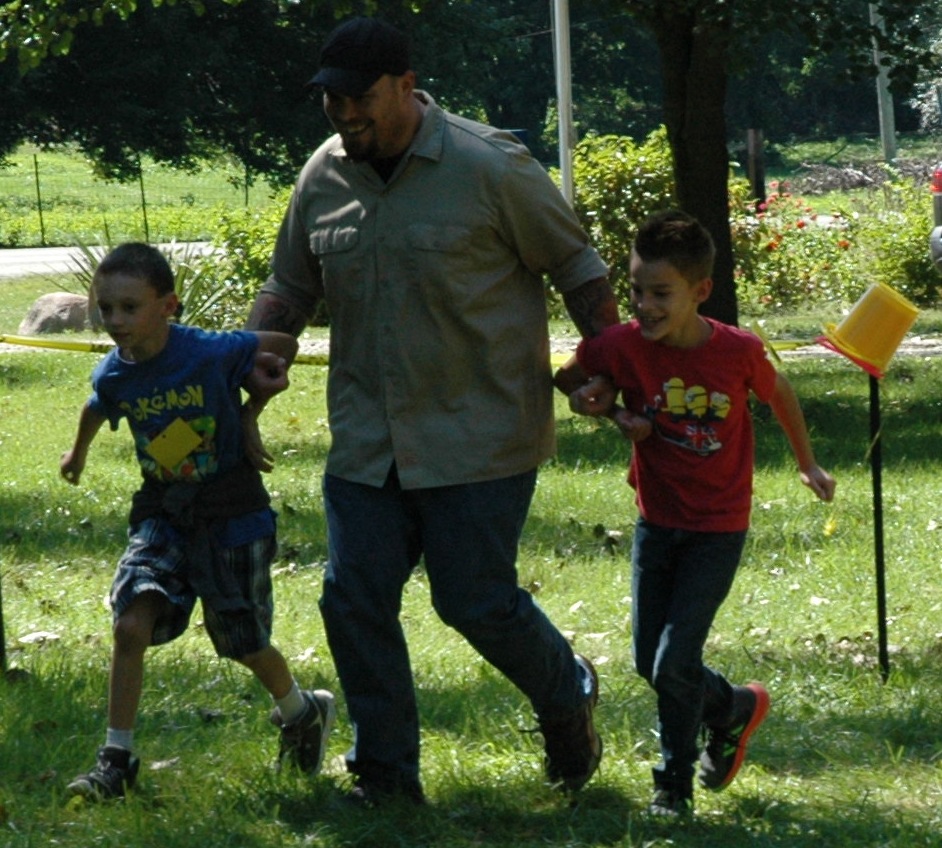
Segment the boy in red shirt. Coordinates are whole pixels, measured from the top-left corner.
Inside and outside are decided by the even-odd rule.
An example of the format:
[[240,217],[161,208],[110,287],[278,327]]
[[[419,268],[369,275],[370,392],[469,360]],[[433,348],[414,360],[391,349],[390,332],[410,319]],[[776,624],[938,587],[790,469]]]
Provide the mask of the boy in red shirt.
[[[730,784],[742,764],[747,740],[769,712],[769,695],[758,682],[736,687],[703,663],[702,651],[716,613],[732,585],[747,532],[752,498],[753,432],[748,406],[749,392],[769,404],[788,437],[802,480],[822,500],[831,501],[836,481],[816,464],[801,408],[790,384],[767,360],[762,342],[751,334],[700,315],[697,307],[711,295],[714,247],[708,232],[692,216],[669,210],[653,216],[640,227],[631,260],[633,321],[609,328],[580,344],[575,358],[556,373],[556,385],[570,396],[572,410],[585,414],[609,414],[633,445],[629,478],[640,514],[633,539],[632,631],[636,670],[656,691],[662,760],[653,770],[655,793],[649,809],[652,814],[678,816],[692,813],[693,773],[699,755],[699,783],[716,791]],[[621,394],[625,409],[614,406],[614,394],[599,389],[599,377],[607,378]],[[696,740],[703,725],[708,739],[701,754]]]

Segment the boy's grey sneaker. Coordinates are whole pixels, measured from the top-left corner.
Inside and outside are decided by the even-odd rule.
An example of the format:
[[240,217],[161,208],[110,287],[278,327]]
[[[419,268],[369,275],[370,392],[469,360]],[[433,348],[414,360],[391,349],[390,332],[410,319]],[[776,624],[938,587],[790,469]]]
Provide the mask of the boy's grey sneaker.
[[663,787],[656,787],[653,798],[648,808],[648,813],[653,816],[667,817],[676,819],[692,817],[693,812],[693,806],[692,789],[685,790]]
[[319,773],[323,760],[329,735],[335,719],[336,711],[333,694],[326,690],[303,690],[302,694],[307,704],[307,710],[292,724],[284,724],[281,719],[280,710],[276,707],[270,715],[271,722],[281,729],[280,745],[278,761],[280,767],[293,764],[303,771],[313,775]]
[[598,676],[591,662],[579,654],[574,657],[585,673],[587,700],[576,712],[564,718],[538,719],[544,740],[546,754],[544,763],[547,776],[551,784],[564,790],[577,791],[585,785],[598,768],[603,752],[602,742],[594,727],[593,711],[598,701]]
[[134,786],[140,763],[139,758],[133,756],[129,750],[111,746],[99,748],[95,766],[87,773],[79,775],[68,785],[67,790],[70,794],[84,797],[89,800],[104,800],[124,797],[126,790]]
[[698,781],[706,788],[717,791],[726,787],[735,777],[744,761],[747,741],[766,717],[770,704],[768,692],[759,683],[751,683],[745,686],[733,686],[733,719],[723,727],[706,726],[707,740],[700,758]]

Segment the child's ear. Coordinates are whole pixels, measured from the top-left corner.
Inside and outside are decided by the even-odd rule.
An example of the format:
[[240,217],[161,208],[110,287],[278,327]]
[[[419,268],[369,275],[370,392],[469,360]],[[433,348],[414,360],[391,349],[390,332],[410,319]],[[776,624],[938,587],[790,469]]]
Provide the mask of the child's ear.
[[178,316],[178,312],[180,308],[180,304],[178,296],[174,291],[165,295],[164,308],[164,315],[169,318]]
[[707,300],[712,292],[713,284],[712,278],[704,278],[696,283],[694,287],[694,299],[697,304],[701,304]]

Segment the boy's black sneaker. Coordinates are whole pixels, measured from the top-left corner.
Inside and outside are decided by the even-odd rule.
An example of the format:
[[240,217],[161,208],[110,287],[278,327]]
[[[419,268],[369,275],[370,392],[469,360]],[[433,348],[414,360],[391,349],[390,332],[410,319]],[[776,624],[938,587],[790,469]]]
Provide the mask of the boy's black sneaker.
[[602,742],[594,727],[593,711],[598,701],[598,676],[591,662],[583,656],[576,654],[576,661],[584,671],[587,700],[576,712],[564,718],[539,719],[540,729],[543,736],[546,754],[544,763],[547,776],[552,785],[568,791],[577,791],[585,785],[598,768],[603,752]]
[[747,741],[765,718],[771,705],[767,690],[758,683],[751,683],[745,686],[733,686],[733,719],[723,727],[706,726],[707,740],[700,758],[698,781],[706,788],[716,791],[723,789],[736,777],[745,757]]
[[654,796],[648,808],[649,815],[678,819],[691,817],[693,813],[693,807],[692,788],[681,789],[656,786]]
[[284,724],[281,719],[280,710],[276,707],[270,715],[271,722],[281,729],[280,745],[278,761],[280,766],[293,765],[305,772],[313,775],[319,772],[322,764],[328,740],[336,715],[334,696],[327,690],[303,691],[302,694],[308,707],[297,720],[290,724]]
[[139,758],[133,756],[129,750],[106,745],[98,750],[96,764],[89,772],[78,776],[66,787],[70,794],[84,797],[89,800],[104,800],[124,797],[126,790],[134,786],[140,763]]

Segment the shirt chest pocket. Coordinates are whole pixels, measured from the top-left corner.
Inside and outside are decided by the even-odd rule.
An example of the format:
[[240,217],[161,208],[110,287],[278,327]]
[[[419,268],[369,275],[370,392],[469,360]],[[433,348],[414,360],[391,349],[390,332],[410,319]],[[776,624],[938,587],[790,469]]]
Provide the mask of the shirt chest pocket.
[[309,245],[312,253],[320,262],[323,282],[328,299],[361,299],[364,293],[366,266],[362,249],[358,249],[360,245],[360,234],[358,228],[347,226],[315,229],[309,232]]
[[410,246],[417,250],[443,253],[448,254],[460,254],[465,253],[472,247],[471,231],[468,227],[429,224],[413,224],[407,228],[407,238]]
[[415,223],[406,228],[403,241],[402,268],[405,273],[404,278],[412,288],[418,288],[429,302],[443,301],[452,304],[460,304],[473,295],[476,286],[475,281],[480,271],[476,264],[482,259],[475,253],[473,232],[469,227]]

